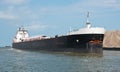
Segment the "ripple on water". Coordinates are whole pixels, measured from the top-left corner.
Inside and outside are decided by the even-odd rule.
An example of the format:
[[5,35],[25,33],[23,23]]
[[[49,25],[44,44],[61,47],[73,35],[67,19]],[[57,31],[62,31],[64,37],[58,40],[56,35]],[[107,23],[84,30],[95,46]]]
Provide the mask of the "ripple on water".
[[104,51],[103,57],[94,57],[84,56],[68,55],[61,53],[57,53],[37,52],[25,51],[13,49],[6,48],[2,49],[4,48],[0,49],[0,72],[120,72],[120,51]]

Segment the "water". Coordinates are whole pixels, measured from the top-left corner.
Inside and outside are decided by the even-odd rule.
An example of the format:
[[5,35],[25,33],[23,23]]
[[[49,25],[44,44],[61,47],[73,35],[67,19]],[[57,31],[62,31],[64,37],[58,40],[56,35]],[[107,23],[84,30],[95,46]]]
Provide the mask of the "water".
[[120,72],[120,51],[104,51],[103,57],[96,57],[84,56],[74,55],[70,55],[62,53],[54,53],[40,52],[36,52],[26,51],[18,50],[10,48],[0,48],[0,72]]

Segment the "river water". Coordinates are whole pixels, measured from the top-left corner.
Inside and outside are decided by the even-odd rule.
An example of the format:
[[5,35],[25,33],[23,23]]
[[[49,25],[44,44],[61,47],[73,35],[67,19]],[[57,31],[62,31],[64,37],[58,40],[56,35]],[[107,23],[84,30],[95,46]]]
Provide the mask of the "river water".
[[36,52],[18,50],[11,48],[0,48],[0,72],[120,72],[120,51],[104,51],[102,57],[92,56],[88,56],[74,55],[70,54],[70,55],[63,53],[58,53]]

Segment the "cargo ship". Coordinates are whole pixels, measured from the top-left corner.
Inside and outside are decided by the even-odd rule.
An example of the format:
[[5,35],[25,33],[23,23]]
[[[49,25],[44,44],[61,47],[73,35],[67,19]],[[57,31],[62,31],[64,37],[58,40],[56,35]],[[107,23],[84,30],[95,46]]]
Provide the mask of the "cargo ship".
[[44,36],[40,35],[42,36],[29,37],[29,33],[28,32],[24,27],[20,27],[17,31],[15,36],[13,40],[12,47],[17,49],[30,50],[41,50],[45,51],[62,52],[69,52],[86,53],[91,53],[102,54],[103,52],[102,48],[104,35],[105,31],[106,30],[102,27],[91,27],[91,25],[89,19],[89,11],[87,14],[86,25],[86,27],[84,28],[79,29],[75,30],[69,32],[64,35],[58,36],[60,35],[58,35],[51,37]]

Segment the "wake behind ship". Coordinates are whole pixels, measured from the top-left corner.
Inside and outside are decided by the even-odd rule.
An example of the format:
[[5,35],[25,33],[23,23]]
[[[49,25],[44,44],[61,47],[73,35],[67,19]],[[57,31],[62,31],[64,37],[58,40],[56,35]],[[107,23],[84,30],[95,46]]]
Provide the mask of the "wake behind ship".
[[12,47],[14,48],[26,50],[42,50],[47,51],[64,52],[69,52],[86,53],[94,53],[101,54],[103,53],[102,46],[105,30],[104,28],[98,27],[91,27],[91,25],[89,21],[89,13],[88,11],[87,18],[86,27],[81,29],[71,31],[65,35],[59,36],[57,35],[53,37],[42,36],[30,37],[29,36],[28,31],[26,30],[22,27],[20,27],[15,36],[13,40]]

